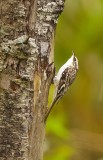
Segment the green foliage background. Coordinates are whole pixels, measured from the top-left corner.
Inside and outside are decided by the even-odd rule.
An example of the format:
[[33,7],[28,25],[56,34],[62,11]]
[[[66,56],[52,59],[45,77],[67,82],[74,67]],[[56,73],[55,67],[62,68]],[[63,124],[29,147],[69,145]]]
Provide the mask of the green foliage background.
[[[44,160],[102,160],[103,156],[103,152],[99,148],[103,147],[103,146],[99,147],[99,145],[103,144],[103,0],[66,0],[65,7],[64,11],[60,17],[56,33],[55,48],[55,65],[57,71],[67,60],[71,55],[73,50],[78,58],[79,60],[79,71],[77,77],[75,81],[67,93],[60,102],[54,108],[51,113],[47,123],[47,127],[45,147],[45,151]],[[81,139],[76,141],[81,143],[76,145],[73,142],[73,135],[76,135],[78,140],[79,136]],[[50,96],[50,101],[52,98],[53,90],[51,87]],[[95,145],[97,148],[93,149]],[[77,135],[77,130],[79,134]]]

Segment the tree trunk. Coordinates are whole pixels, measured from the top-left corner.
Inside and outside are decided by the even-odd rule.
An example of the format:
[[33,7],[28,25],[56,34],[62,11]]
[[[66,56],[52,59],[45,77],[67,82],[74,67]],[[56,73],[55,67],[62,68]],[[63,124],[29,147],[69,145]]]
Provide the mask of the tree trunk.
[[44,119],[47,106],[49,89],[54,75],[54,66],[52,62],[54,62],[54,36],[57,20],[60,14],[63,9],[64,4],[64,0],[57,0],[56,2],[51,0],[48,1],[44,0],[0,0],[0,160],[43,160],[43,146],[45,135],[45,126]]

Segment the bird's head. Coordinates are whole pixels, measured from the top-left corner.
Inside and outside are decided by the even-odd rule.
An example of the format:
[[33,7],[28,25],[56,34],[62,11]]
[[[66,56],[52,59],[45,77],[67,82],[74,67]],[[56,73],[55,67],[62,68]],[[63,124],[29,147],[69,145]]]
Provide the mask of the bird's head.
[[79,66],[78,65],[78,60],[73,51],[72,50],[72,55],[71,59],[72,61],[72,65],[75,66],[75,67],[78,71]]

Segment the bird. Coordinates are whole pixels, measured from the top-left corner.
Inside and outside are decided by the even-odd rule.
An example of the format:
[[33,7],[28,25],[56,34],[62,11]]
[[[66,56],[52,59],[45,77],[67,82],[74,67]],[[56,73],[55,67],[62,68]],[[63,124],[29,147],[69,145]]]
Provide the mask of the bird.
[[59,70],[57,74],[54,78],[55,92],[53,100],[45,115],[45,121],[46,121],[53,107],[56,103],[60,101],[60,100],[64,95],[70,87],[71,85],[74,81],[76,77],[78,70],[79,66],[78,65],[78,60],[73,51],[72,50],[72,55],[68,60]]

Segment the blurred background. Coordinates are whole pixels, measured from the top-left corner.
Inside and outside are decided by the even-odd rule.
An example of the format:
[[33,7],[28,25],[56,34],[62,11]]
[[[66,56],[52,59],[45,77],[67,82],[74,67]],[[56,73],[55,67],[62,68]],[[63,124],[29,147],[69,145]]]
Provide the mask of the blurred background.
[[[55,60],[56,72],[63,65],[72,54],[72,49],[79,60],[79,71],[77,77],[75,81],[72,85],[69,90],[59,103],[54,107],[48,119],[46,129],[45,152],[44,156],[44,160],[103,160],[103,0],[66,0],[64,12],[60,16],[58,24],[56,33],[55,46]],[[51,86],[50,97],[50,102],[52,99],[53,89]]]

